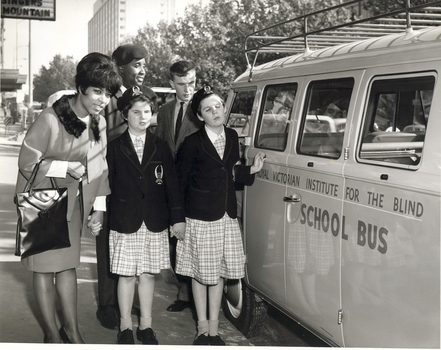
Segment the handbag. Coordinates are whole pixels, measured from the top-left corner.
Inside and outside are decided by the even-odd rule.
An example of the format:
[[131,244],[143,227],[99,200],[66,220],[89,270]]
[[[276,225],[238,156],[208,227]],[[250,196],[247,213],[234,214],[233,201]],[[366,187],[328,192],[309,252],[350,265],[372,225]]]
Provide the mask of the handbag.
[[37,189],[33,186],[41,161],[35,165],[22,193],[15,194],[15,201],[17,208],[18,218],[16,236],[16,246],[15,255],[23,258],[49,250],[70,247],[68,225],[66,217],[68,203],[67,188],[59,188],[55,178],[50,177],[52,188],[41,189]]

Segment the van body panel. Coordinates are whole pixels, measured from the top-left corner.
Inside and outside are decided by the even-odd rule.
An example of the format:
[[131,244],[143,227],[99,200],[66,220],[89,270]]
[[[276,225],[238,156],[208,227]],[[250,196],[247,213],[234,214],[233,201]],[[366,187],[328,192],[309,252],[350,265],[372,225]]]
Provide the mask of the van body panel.
[[[441,145],[439,133],[441,129],[441,87],[439,80],[441,69],[441,26],[357,42],[281,59],[253,68],[252,80],[248,70],[235,81],[233,89],[257,88],[249,131],[251,141],[245,150],[246,163],[251,164],[258,151],[266,152],[266,160],[253,185],[243,191],[244,244],[247,258],[246,271],[246,284],[262,298],[305,326],[331,345],[360,347],[440,348],[440,305]],[[295,82],[298,87],[288,127],[286,149],[272,149],[257,143],[267,87]],[[313,130],[312,135],[306,132],[306,125],[317,120],[318,125],[330,124],[332,120],[310,107],[317,89],[346,78],[353,78],[353,87],[345,122],[340,118],[323,133]],[[305,140],[317,138],[319,147],[327,135],[342,141],[340,153],[313,152],[312,148],[305,147]],[[376,124],[381,118],[381,98],[395,98],[391,109],[395,114],[382,120],[392,125],[388,128]],[[425,119],[424,125],[407,125],[403,120],[415,121],[416,117]],[[429,100],[424,96],[434,94]]]

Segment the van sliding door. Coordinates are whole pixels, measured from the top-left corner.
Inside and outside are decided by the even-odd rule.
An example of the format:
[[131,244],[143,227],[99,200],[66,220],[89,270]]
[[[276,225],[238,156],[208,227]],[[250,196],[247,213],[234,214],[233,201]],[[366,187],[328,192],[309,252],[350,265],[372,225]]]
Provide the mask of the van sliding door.
[[342,243],[342,301],[344,337],[347,346],[367,347],[440,348],[440,186],[439,182],[440,160],[440,86],[435,90],[436,72],[420,72],[426,67],[422,64],[418,73],[408,74],[380,75],[382,71],[365,73],[373,81],[365,81],[363,85],[369,86],[363,120],[358,131],[352,134],[350,143],[357,146],[349,151],[349,158],[344,169],[346,184],[343,190],[346,236]]
[[288,158],[288,177],[296,180],[290,182],[287,187],[285,242],[286,272],[288,302],[287,309],[306,326],[314,330],[334,344],[343,346],[342,332],[338,319],[340,307],[340,264],[341,240],[344,233],[344,219],[342,214],[344,150],[343,146],[349,125],[351,100],[355,77],[342,78],[335,75],[324,75],[310,78],[305,83],[304,107],[299,111],[297,120],[298,130]]

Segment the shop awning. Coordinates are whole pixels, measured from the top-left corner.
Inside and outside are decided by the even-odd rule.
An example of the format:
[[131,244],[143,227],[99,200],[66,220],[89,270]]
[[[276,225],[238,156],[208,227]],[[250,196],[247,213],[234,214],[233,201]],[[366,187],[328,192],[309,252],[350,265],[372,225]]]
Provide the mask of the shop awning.
[[27,74],[19,74],[19,70],[17,69],[0,69],[1,77],[1,92],[7,92],[14,91],[22,89],[22,85],[26,82],[27,78]]

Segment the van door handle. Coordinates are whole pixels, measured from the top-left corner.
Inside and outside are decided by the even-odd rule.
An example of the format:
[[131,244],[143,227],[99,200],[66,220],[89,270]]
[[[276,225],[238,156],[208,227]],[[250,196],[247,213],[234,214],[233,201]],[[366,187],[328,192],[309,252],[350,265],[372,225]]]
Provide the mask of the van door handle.
[[297,203],[301,201],[301,199],[293,196],[285,196],[283,199],[284,202],[295,203]]

